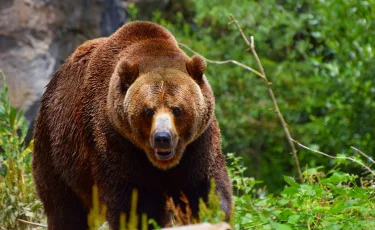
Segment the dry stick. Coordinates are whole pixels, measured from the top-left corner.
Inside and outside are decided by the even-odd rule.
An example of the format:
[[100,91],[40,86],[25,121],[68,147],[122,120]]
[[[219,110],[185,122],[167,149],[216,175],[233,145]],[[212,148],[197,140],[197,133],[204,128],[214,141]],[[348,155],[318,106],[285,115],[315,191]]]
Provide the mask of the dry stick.
[[35,226],[47,228],[47,225],[43,224],[37,223],[32,222],[20,219],[17,219],[18,221],[26,224]]
[[262,77],[268,89],[268,91],[270,95],[276,112],[279,118],[285,133],[287,137],[288,142],[292,150],[292,154],[294,159],[298,174],[298,178],[301,183],[303,183],[303,178],[297,154],[297,151],[294,144],[291,140],[292,138],[286,122],[285,121],[282,114],[281,113],[274,95],[273,91],[271,87],[271,83],[268,80],[260,60],[255,49],[254,40],[253,36],[251,36],[251,44],[248,40],[242,29],[240,27],[238,23],[233,16],[234,15],[230,15],[231,22],[229,23],[235,23],[235,24],[246,43],[249,47],[256,60],[261,73],[263,77]]
[[368,171],[375,176],[375,172],[370,169],[370,168],[359,161],[355,159],[350,157],[338,156],[333,156],[325,153],[318,150],[315,150],[308,147],[304,145],[293,139],[290,139],[299,146],[303,148],[319,154],[330,158],[333,159],[342,159],[349,160],[356,163],[360,165]]
[[192,49],[186,45],[182,43],[178,43],[178,45],[185,48],[191,52],[197,55],[198,55],[202,56],[205,60],[206,62],[214,64],[226,64],[231,63],[239,66],[254,73],[258,76],[264,79],[265,77],[259,72],[250,67],[239,62],[234,60],[230,60],[218,61],[208,59],[204,57],[200,54]]
[[372,163],[375,164],[375,161],[370,157],[358,149],[352,146],[351,147],[352,149],[359,153],[366,158]]

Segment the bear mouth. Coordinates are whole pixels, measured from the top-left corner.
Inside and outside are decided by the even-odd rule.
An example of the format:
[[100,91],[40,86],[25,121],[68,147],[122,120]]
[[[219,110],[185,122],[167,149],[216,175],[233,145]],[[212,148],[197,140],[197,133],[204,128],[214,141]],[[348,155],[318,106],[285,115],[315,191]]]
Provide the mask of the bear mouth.
[[171,149],[163,150],[165,149],[155,149],[155,155],[156,155],[158,159],[163,160],[168,160],[173,157],[174,153],[175,152]]

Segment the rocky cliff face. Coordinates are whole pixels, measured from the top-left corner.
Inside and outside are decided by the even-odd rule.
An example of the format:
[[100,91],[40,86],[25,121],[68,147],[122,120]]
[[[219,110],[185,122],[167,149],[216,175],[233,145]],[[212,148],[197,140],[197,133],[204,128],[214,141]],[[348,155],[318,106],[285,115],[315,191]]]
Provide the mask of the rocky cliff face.
[[[24,109],[27,119],[32,122],[35,117],[39,107],[39,100],[46,85],[56,69],[60,66],[67,56],[73,52],[77,46],[86,40],[111,34],[126,21],[125,8],[125,2],[121,0],[10,0],[2,0],[0,6],[0,67],[6,75],[9,88],[9,97],[13,106]],[[0,87],[2,84],[2,77],[0,77]]]

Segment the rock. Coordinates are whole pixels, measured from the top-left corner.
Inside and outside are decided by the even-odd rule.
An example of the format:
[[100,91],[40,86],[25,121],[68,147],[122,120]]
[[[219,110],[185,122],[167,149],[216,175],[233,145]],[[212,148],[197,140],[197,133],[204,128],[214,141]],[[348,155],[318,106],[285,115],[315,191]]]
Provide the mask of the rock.
[[[107,36],[111,34],[126,21],[124,0],[2,0],[0,7],[0,67],[6,75],[8,84],[10,101],[13,106],[24,110],[27,119],[31,125],[39,109],[39,101],[46,85],[56,70],[71,53],[84,41],[102,36]],[[1,87],[3,80],[1,76],[0,83]]]

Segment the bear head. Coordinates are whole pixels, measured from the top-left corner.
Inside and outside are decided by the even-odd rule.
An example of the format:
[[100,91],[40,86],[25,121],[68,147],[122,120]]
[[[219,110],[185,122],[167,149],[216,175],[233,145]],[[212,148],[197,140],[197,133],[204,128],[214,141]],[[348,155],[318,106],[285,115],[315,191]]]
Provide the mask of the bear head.
[[131,64],[126,60],[119,61],[111,78],[107,101],[107,111],[110,121],[117,132],[144,151],[150,161],[155,167],[166,170],[177,165],[181,159],[187,146],[201,135],[209,125],[214,115],[214,97],[210,86],[204,74],[206,64],[203,58],[197,55],[184,61],[184,68],[170,68],[168,64],[153,68],[148,71],[143,71],[138,64]]

